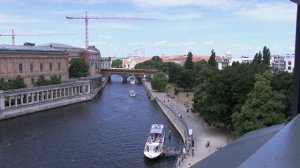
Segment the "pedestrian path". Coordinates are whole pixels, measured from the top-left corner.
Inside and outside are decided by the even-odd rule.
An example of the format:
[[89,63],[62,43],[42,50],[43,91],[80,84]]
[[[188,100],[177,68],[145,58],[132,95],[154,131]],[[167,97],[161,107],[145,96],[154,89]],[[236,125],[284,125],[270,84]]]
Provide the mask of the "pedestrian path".
[[145,82],[145,85],[151,93],[154,98],[158,99],[171,109],[173,113],[174,113],[179,117],[181,117],[183,121],[189,129],[192,129],[194,142],[194,156],[190,153],[186,153],[186,159],[184,159],[180,166],[185,168],[198,162],[216,151],[221,148],[227,145],[233,139],[227,135],[226,129],[208,126],[199,115],[198,113],[194,113],[187,111],[187,107],[181,102],[174,98],[168,97],[166,93],[158,92],[152,90],[150,82]]

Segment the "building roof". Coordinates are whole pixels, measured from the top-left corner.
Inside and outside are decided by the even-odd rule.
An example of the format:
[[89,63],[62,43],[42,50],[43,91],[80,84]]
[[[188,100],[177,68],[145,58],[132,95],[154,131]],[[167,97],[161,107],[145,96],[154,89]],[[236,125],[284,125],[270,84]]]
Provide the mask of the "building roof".
[[[169,56],[163,56],[160,58],[164,61],[180,61],[185,62],[185,61],[187,57],[187,55],[171,55]],[[210,57],[211,56],[197,55],[193,55],[193,62],[197,62],[203,60],[208,61]],[[217,62],[221,62],[221,60],[222,60],[220,56],[216,56],[216,60]]]
[[63,50],[59,50],[59,49],[52,48],[45,46],[34,46],[18,45],[7,45],[4,44],[0,45],[0,51],[14,51],[31,52],[64,52]]
[[300,124],[300,114],[291,121],[286,125],[278,125],[253,131],[241,137],[222,149],[218,151],[192,166],[193,168],[202,167],[216,168],[219,167],[226,168],[239,167],[243,168],[256,167],[266,167],[279,168],[283,167],[296,168],[300,167],[300,130],[299,132]]
[[272,127],[260,129],[255,131],[250,132],[245,135],[234,141],[230,144],[224,147],[218,151],[192,166],[192,167],[196,168],[199,167],[220,168],[220,167],[225,168],[229,168],[238,167],[247,159],[252,155],[261,147],[281,129],[283,128],[283,127],[282,123],[281,125],[277,125]]

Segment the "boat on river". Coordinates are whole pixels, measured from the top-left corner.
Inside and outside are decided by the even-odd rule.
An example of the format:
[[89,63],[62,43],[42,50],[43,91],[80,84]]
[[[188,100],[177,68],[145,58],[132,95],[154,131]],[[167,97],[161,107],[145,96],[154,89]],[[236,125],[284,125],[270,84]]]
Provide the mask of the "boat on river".
[[129,93],[130,96],[132,97],[136,96],[136,94],[134,90],[130,90]]
[[149,135],[146,142],[144,150],[144,154],[147,158],[152,159],[159,157],[163,152],[163,147],[165,134],[164,125],[162,124],[152,124]]

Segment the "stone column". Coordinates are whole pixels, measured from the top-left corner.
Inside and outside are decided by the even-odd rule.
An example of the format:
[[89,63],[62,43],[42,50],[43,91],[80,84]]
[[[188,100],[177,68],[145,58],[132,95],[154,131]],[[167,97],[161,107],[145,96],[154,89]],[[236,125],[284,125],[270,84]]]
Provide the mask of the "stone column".
[[23,96],[25,95],[21,94],[20,97],[21,101],[21,105],[23,105]]
[[17,107],[17,95],[14,95],[15,101],[15,107]]
[[90,83],[86,86],[88,86],[88,92],[86,93],[90,94],[91,92]]
[[11,107],[11,96],[9,96],[9,107]]
[[40,101],[39,96],[39,92],[36,92],[37,98],[37,102],[39,102]]
[[0,92],[0,110],[4,110],[5,108],[5,104],[4,93],[1,89]]
[[53,90],[50,91],[51,99],[52,101],[53,99]]
[[31,103],[29,101],[29,93],[26,94],[26,98],[27,102],[26,100],[27,104]]

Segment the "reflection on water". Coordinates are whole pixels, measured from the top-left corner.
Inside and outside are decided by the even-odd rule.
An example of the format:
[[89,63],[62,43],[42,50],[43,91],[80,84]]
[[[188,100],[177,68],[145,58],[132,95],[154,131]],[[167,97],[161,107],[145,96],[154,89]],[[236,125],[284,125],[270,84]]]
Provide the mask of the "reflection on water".
[[[154,160],[150,160],[144,157],[143,152],[144,147],[151,124],[156,123],[162,123],[175,134],[176,130],[160,110],[156,103],[150,101],[142,85],[136,84],[135,89],[136,93],[136,97],[131,97],[127,94],[130,88],[130,84],[123,84],[121,78],[117,76],[112,76],[112,82],[108,84],[101,94],[91,101],[67,106],[43,112],[11,119],[0,122],[0,167],[29,168],[41,167],[45,168],[62,167],[93,167],[97,168],[106,167],[172,167],[176,157],[165,157]],[[179,135],[172,134],[171,140],[165,139],[165,146],[179,146]]]

